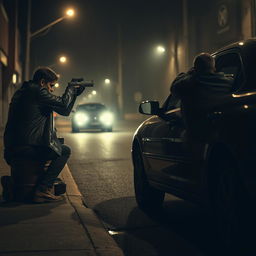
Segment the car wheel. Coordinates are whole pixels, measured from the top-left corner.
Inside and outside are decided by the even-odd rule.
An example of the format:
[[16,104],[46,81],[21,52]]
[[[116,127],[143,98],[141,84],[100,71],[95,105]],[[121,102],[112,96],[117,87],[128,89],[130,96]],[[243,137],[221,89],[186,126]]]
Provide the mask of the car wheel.
[[134,155],[134,181],[135,195],[138,206],[142,209],[147,211],[148,210],[152,211],[161,208],[164,198],[165,192],[156,189],[152,187],[149,183],[146,175],[142,158],[141,153],[139,149],[135,149],[133,153]]
[[245,212],[245,194],[239,174],[237,164],[233,158],[224,154],[214,161],[212,171],[213,178],[211,181],[211,192],[212,208],[217,229],[218,236],[221,244],[225,250],[234,252],[242,248],[237,246],[242,243],[239,238],[243,229],[241,223],[242,225],[243,216]]

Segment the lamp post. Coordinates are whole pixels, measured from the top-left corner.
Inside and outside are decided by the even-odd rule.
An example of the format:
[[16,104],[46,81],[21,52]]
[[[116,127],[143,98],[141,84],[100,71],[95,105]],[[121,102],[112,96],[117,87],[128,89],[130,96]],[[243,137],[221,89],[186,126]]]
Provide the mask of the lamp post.
[[69,18],[74,16],[74,11],[73,9],[69,9],[66,11],[66,15],[63,16],[59,18],[47,25],[30,34],[30,38],[32,38],[49,28],[65,19],[65,18]]
[[30,49],[31,39],[35,37],[37,35],[51,27],[58,23],[67,18],[73,17],[75,13],[73,9],[67,9],[65,15],[59,18],[45,26],[37,30],[38,31],[31,32],[30,28],[31,18],[31,0],[28,0],[27,5],[27,11],[28,11],[27,15],[26,38],[25,57],[24,63],[23,78],[26,80],[30,79],[29,78],[29,73],[30,53]]

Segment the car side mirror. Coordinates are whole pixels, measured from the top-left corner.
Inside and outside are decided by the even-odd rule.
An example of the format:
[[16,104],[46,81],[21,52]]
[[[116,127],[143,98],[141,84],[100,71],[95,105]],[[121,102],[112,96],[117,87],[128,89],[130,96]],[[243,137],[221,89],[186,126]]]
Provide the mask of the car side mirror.
[[159,102],[157,101],[145,101],[141,102],[141,103],[139,107],[139,112],[146,115],[157,115],[159,112]]

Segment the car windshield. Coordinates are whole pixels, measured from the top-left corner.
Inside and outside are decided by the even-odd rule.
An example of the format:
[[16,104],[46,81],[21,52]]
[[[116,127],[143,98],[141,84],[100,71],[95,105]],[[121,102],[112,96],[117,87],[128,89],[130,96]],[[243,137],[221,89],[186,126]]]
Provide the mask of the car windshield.
[[87,105],[82,105],[78,106],[77,110],[79,111],[83,110],[81,111],[99,111],[104,110],[107,108],[104,105],[100,104],[85,104]]

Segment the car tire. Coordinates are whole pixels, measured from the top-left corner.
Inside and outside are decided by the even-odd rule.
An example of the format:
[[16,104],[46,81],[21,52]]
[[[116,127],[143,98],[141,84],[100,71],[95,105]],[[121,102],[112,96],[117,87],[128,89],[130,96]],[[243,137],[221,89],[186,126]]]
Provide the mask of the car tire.
[[242,230],[244,229],[242,224],[244,219],[246,215],[245,211],[247,203],[245,199],[246,195],[241,179],[239,175],[239,170],[235,160],[229,155],[223,153],[220,157],[220,154],[212,163],[213,167],[211,171],[212,176],[210,190],[211,206],[216,228],[217,228],[217,234],[219,238],[220,246],[228,253],[235,253],[243,249],[241,246],[241,238]]
[[146,211],[153,211],[157,210],[161,208],[164,200],[165,192],[156,189],[151,186],[150,185],[147,178],[145,171],[141,153],[139,149],[135,149],[133,153],[134,157],[133,156],[134,162],[134,183],[135,195],[138,206],[142,209]]

